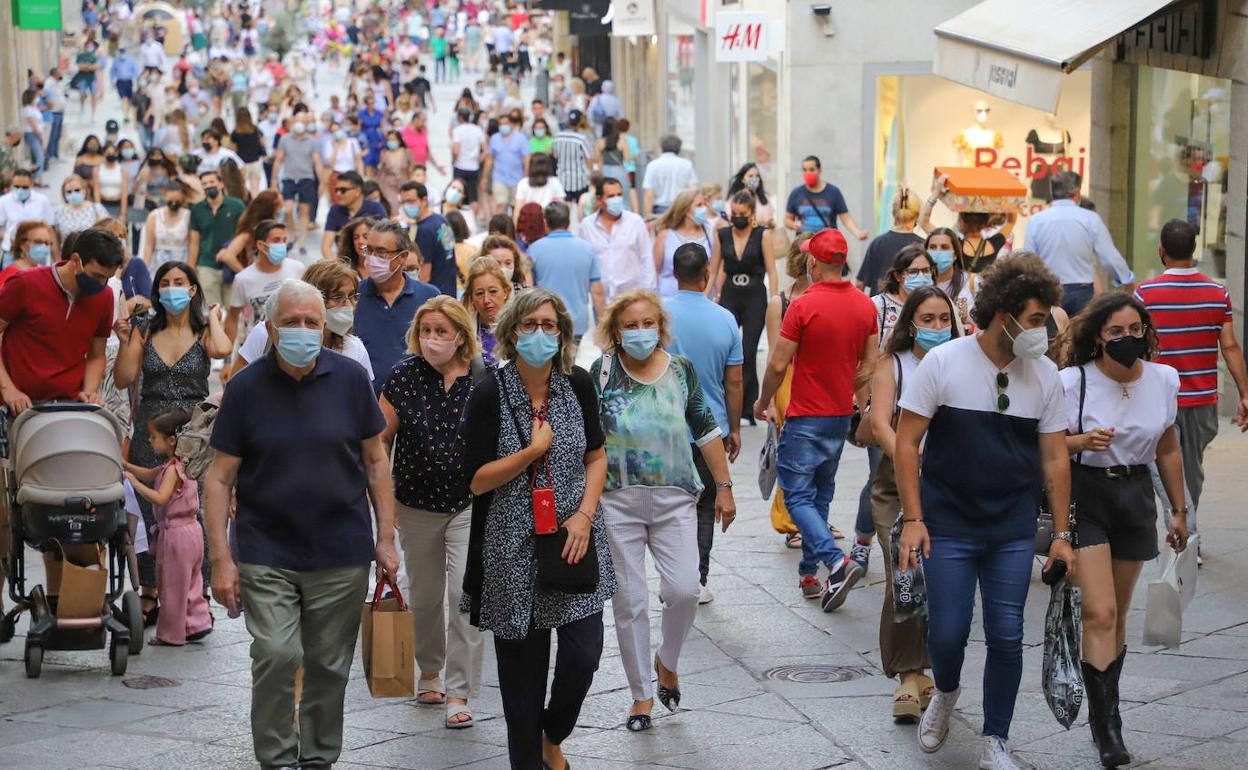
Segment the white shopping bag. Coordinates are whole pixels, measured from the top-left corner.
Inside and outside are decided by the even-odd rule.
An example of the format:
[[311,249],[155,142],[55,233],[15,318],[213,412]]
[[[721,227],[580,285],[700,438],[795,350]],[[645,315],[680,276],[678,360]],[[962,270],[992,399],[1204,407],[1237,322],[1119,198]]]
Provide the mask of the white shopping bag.
[[1163,550],[1164,567],[1160,578],[1150,582],[1148,586],[1146,613],[1143,634],[1143,644],[1147,646],[1161,645],[1169,649],[1179,648],[1181,638],[1182,613],[1194,595],[1197,577],[1196,557],[1199,535],[1192,535],[1189,539],[1185,550],[1177,555],[1167,548]]

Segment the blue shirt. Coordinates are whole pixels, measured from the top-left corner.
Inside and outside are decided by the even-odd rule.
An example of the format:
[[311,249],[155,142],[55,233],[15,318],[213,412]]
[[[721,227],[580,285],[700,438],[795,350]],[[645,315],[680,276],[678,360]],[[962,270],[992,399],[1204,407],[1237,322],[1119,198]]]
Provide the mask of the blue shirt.
[[138,74],[138,66],[134,59],[127,56],[119,56],[113,60],[111,71],[111,76],[114,83],[118,81],[132,81],[136,79]]
[[456,296],[458,270],[454,252],[455,242],[454,234],[447,220],[439,214],[431,214],[418,222],[414,238],[420,251],[423,261],[431,266],[430,283],[445,295]]
[[588,297],[591,284],[601,279],[595,251],[589,242],[573,235],[568,230],[557,230],[534,242],[529,248],[528,254],[533,262],[534,281],[537,286],[552,291],[564,301],[572,318],[575,335],[584,335],[589,329],[590,320]]
[[736,320],[731,312],[713,302],[700,292],[681,290],[664,301],[672,320],[672,342],[668,349],[671,353],[685,356],[692,364],[702,388],[706,402],[720,429],[722,435],[727,436],[733,426],[729,426],[724,383],[726,366],[742,365],[744,360],[741,334]]
[[489,149],[493,160],[492,181],[514,188],[524,176],[524,158],[530,154],[529,142],[522,132],[513,129],[512,133],[505,137],[499,132],[494,134],[489,141]]
[[354,332],[362,341],[368,354],[374,374],[374,391],[379,394],[395,364],[407,355],[405,336],[417,310],[429,299],[438,296],[439,292],[436,287],[405,276],[404,287],[392,305],[387,305],[371,278],[364,280],[359,286],[359,298],[354,317]]
[[362,442],[379,434],[386,424],[364,369],[352,360],[323,348],[311,373],[296,381],[279,368],[274,352],[243,369],[231,380],[212,428],[211,448],[241,459],[237,480],[237,519],[239,562],[300,571],[310,571],[370,564],[375,555]]
[[1099,258],[1101,264],[1112,271],[1118,283],[1124,285],[1134,282],[1134,275],[1117,249],[1105,224],[1094,211],[1082,208],[1070,199],[1054,200],[1049,208],[1032,216],[1027,225],[1026,237],[1027,245],[1039,256],[1062,284],[1091,284],[1094,280],[1093,255]]
[[817,193],[810,190],[804,185],[799,185],[792,190],[787,201],[786,212],[798,217],[802,231],[816,233],[826,228],[838,229],[838,216],[848,213],[848,207],[840,190],[834,184],[826,183],[824,189]]

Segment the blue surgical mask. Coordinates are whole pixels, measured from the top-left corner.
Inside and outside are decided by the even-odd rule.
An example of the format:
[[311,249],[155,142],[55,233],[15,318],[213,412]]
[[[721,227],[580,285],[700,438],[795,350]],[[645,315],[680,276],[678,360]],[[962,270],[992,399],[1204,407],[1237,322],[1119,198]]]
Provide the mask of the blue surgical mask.
[[624,212],[625,208],[623,197],[618,195],[608,198],[605,203],[607,212],[612,216],[619,217]]
[[287,243],[278,243],[276,244],[268,244],[268,248],[267,257],[270,262],[275,265],[279,265],[285,258],[287,254]]
[[85,199],[85,193],[81,191],[68,192],[66,196],[67,203],[71,205],[79,205],[83,203]]
[[422,211],[420,204],[404,204],[402,208],[404,215],[410,219],[418,219]]
[[397,150],[400,146],[400,142],[393,140],[388,140],[387,145],[388,149],[393,150]]
[[939,274],[943,273],[952,266],[954,258],[954,252],[950,250],[928,250],[927,254],[936,266],[937,272]]
[[25,202],[31,197],[31,190],[28,188],[15,188],[15,195],[18,201]]
[[700,225],[705,225],[708,220],[708,212],[707,207],[704,205],[693,208],[692,217],[695,224]]
[[128,148],[123,148],[121,151],[122,158],[129,160],[134,158],[136,153],[134,149]]
[[905,289],[907,293],[912,292],[922,287],[933,285],[933,280],[929,275],[923,274],[917,274],[915,275],[907,275],[903,283]]
[[952,326],[941,329],[935,329],[916,327],[915,340],[917,344],[925,350],[930,350],[950,340],[952,333]]
[[445,201],[451,204],[455,205],[459,204],[462,200],[463,195],[458,188],[451,187],[446,190],[445,197]]
[[621,332],[621,346],[630,357],[639,360],[648,359],[659,343],[659,333],[657,327],[649,329],[626,329]]
[[159,301],[164,308],[171,314],[179,314],[188,307],[191,301],[191,297],[189,287],[173,286],[175,287],[164,287],[159,290]]
[[535,127],[533,130],[534,136],[538,138],[542,138],[546,136],[547,132],[546,128],[540,127]]
[[713,210],[721,215],[725,213],[725,206],[723,200],[716,200],[712,205]]
[[47,265],[51,256],[51,246],[46,244],[32,244],[28,251],[28,258],[37,265]]
[[323,332],[319,329],[297,328],[288,328],[284,327],[278,329],[277,352],[287,363],[296,368],[304,368],[315,362],[322,348]]
[[499,126],[499,133],[505,136],[509,135],[511,133],[512,127],[509,125],[504,124]]
[[106,286],[84,272],[76,274],[76,282],[80,295],[84,297],[88,297],[96,294],[104,290]]
[[346,138],[346,132],[340,129],[333,132],[333,138],[340,141]]
[[284,206],[276,213],[275,221],[285,224],[286,220],[286,210]]
[[536,368],[544,365],[552,359],[559,351],[559,337],[555,334],[549,334],[537,329],[532,332],[519,334],[515,346],[517,354],[529,365]]

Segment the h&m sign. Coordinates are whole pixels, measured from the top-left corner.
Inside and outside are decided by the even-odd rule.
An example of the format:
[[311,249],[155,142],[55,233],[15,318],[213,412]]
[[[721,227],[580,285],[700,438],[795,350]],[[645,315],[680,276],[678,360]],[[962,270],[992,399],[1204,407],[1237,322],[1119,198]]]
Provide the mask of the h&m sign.
[[720,62],[763,62],[768,60],[771,49],[770,39],[773,23],[766,14],[751,12],[722,12],[715,15],[715,61]]

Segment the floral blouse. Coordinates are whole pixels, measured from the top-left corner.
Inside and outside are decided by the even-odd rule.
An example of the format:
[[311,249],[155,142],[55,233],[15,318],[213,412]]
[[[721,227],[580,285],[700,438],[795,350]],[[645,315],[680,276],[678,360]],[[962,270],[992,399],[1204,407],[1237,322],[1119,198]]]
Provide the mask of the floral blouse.
[[[678,487],[695,496],[699,495],[703,487],[690,450],[690,434],[698,448],[721,436],[716,420],[707,405],[693,365],[684,356],[669,356],[669,364],[656,381],[648,383],[636,379],[627,371],[618,357],[607,353],[593,365],[591,375],[600,399],[600,410],[608,462],[605,490],[611,491],[630,486],[659,486]],[[610,367],[604,388],[601,375],[604,364]]]
[[[573,594],[541,588],[537,582],[534,523],[529,475],[527,470],[490,493],[474,498],[463,608],[471,612],[471,623],[504,639],[525,639],[533,629],[553,629],[600,613],[617,588],[602,515],[595,515],[591,536],[599,563],[599,584],[595,593]],[[593,386],[585,370],[575,367],[570,375],[553,372],[548,395],[548,418],[555,436],[548,452],[558,519],[561,524],[575,514],[586,489],[585,453],[601,447],[603,440]],[[479,384],[470,401],[466,430],[468,445],[467,473],[470,479],[482,465],[515,453],[530,442],[533,407],[513,362],[493,371],[495,375]]]
[[464,431],[468,401],[473,390],[473,381],[470,373],[458,378],[449,390],[445,389],[443,376],[422,357],[413,355],[396,364],[381,391],[398,414],[399,425],[395,438],[393,466],[394,490],[396,499],[405,506],[433,512],[452,514],[463,510],[472,502],[464,461]]

